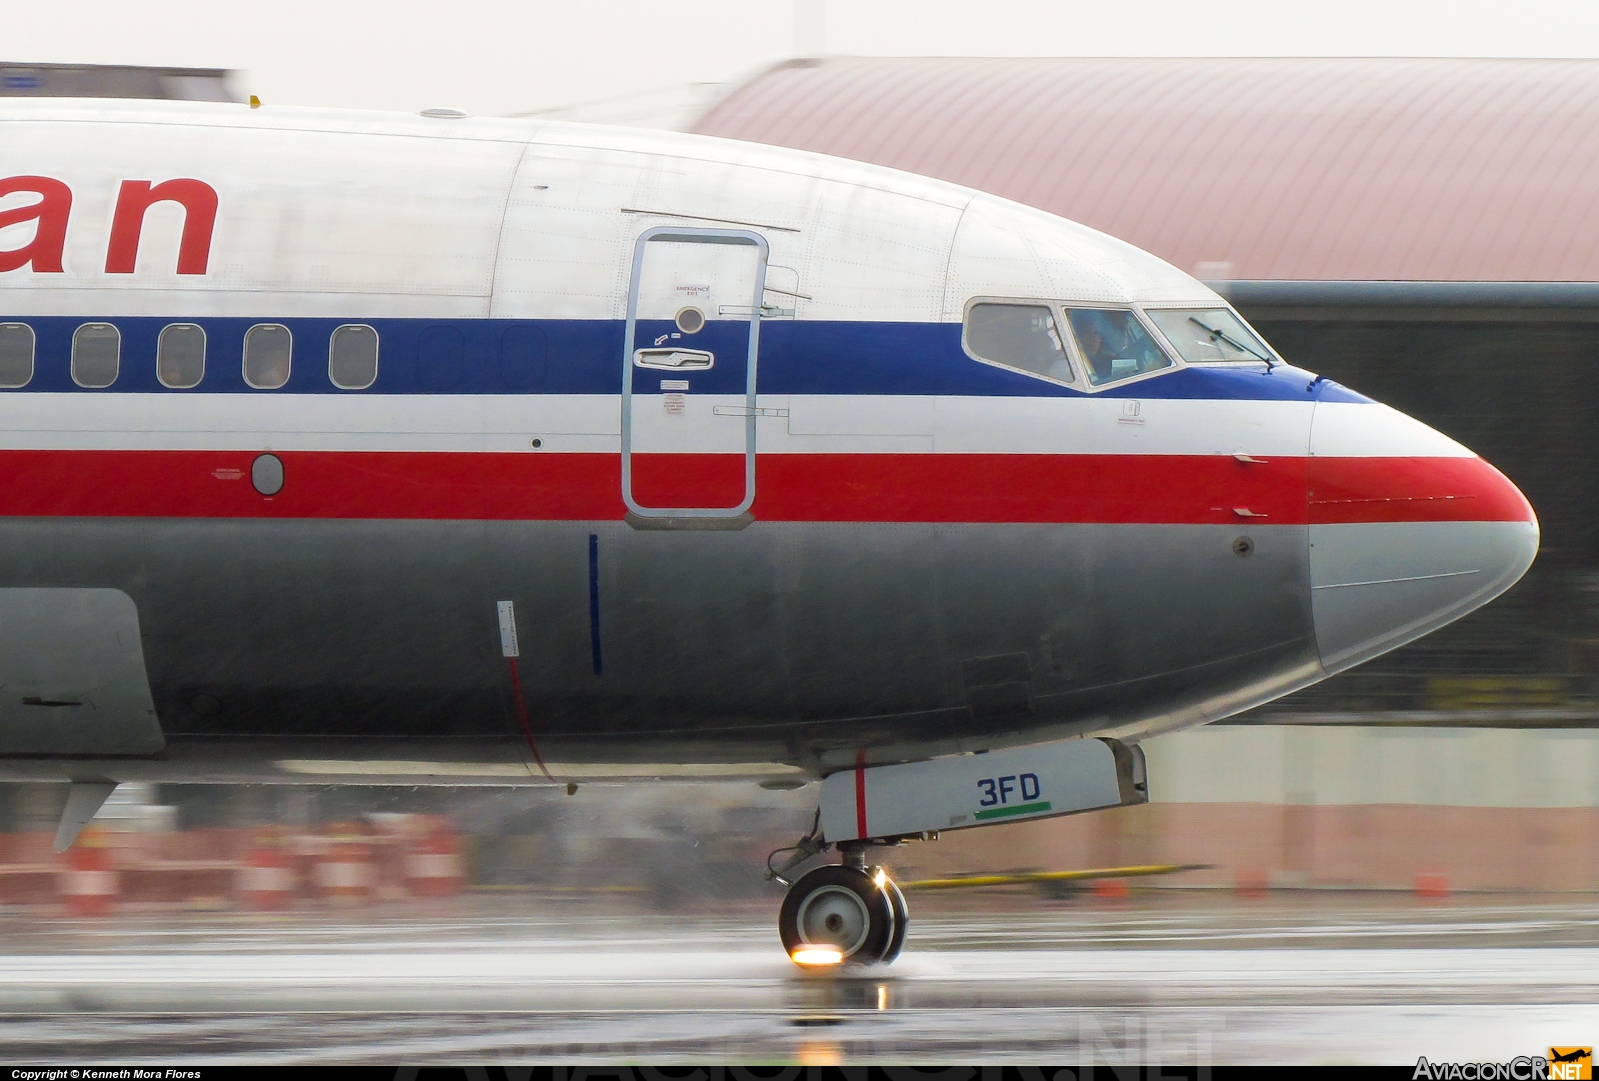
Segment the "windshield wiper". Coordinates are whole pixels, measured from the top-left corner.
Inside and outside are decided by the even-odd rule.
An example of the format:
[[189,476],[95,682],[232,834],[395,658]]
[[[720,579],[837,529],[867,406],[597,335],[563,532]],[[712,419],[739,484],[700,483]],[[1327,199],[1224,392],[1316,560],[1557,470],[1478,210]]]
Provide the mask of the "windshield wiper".
[[1199,326],[1210,335],[1212,344],[1219,339],[1237,350],[1248,354],[1265,363],[1267,370],[1271,370],[1274,362],[1271,358],[1262,355],[1248,346],[1236,340],[1221,330],[1207,325],[1197,317],[1190,316],[1190,321]]

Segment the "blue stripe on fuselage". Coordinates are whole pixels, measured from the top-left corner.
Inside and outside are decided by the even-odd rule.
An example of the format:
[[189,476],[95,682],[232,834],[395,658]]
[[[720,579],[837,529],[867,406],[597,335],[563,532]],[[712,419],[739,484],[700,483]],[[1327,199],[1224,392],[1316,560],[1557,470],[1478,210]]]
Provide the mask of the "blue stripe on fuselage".
[[[157,339],[164,326],[191,321],[207,331],[206,375],[194,392],[366,394],[602,394],[619,392],[624,325],[621,320],[374,319],[108,318],[3,316],[0,322],[22,322],[33,327],[37,340],[35,374],[25,391],[100,393],[77,387],[69,374],[72,333],[85,322],[107,322],[122,333],[120,378],[107,390],[117,392],[190,393],[164,387],[156,377]],[[974,361],[962,349],[960,324],[770,320],[762,324],[758,365],[759,391],[772,394],[937,395],[1013,397],[1076,397],[1082,392]],[[1282,364],[1268,374],[1260,365],[1188,368],[1101,392],[1112,397],[1271,400],[1367,400],[1341,387]],[[340,391],[328,379],[328,348],[332,331],[351,322],[373,326],[380,337],[379,373],[374,385],[362,391]],[[289,384],[277,391],[255,391],[243,381],[242,354],[245,331],[259,323],[281,323],[293,332],[294,356]],[[721,393],[742,389],[742,381],[725,388],[720,372],[695,376],[693,389]],[[694,346],[694,335],[672,343]]]

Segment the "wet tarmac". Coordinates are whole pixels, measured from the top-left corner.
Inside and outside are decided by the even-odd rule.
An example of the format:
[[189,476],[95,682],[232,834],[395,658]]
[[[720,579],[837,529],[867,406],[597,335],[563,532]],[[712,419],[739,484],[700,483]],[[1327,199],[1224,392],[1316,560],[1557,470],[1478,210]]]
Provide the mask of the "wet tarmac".
[[605,899],[481,895],[438,907],[346,915],[127,914],[100,921],[75,921],[22,912],[0,916],[0,1053],[13,1062],[315,1062],[742,1061],[783,1062],[1092,1061],[1108,1063],[1395,1063],[1500,1060],[1599,1037],[1599,902],[1485,896],[1428,903],[1402,896],[1305,892],[1252,902],[1217,893],[1162,890],[1119,903],[1045,903],[1014,895],[971,893],[916,903],[907,951],[895,966],[849,974],[800,972],[775,943],[775,902],[669,915],[633,912]]

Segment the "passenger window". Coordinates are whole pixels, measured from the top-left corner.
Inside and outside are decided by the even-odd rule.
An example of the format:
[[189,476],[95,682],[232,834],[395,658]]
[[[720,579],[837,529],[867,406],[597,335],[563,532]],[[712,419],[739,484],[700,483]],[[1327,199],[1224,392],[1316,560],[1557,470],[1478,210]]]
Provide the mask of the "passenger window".
[[457,386],[465,375],[465,344],[463,335],[456,327],[445,325],[435,325],[427,328],[418,336],[417,355],[418,381],[423,388],[430,391],[448,390]]
[[193,324],[170,324],[163,329],[159,336],[157,354],[157,375],[161,384],[172,389],[189,389],[199,384],[203,379],[206,353],[206,334],[202,328]]
[[978,358],[1047,378],[1069,382],[1073,376],[1050,306],[1035,304],[978,303],[971,306],[966,316],[965,339],[967,349]]
[[542,386],[547,375],[548,343],[544,330],[536,325],[510,326],[501,336],[501,372],[503,381],[512,388],[524,390]]
[[0,323],[0,388],[13,389],[24,387],[31,381],[34,368],[35,335],[30,325],[19,323]]
[[1145,312],[1183,359],[1191,363],[1249,361],[1270,361],[1271,354],[1260,340],[1229,309],[1154,309]]
[[109,387],[116,381],[119,372],[120,350],[120,332],[115,326],[103,323],[86,323],[75,330],[72,342],[71,369],[72,378],[80,386],[92,389]]
[[292,354],[292,335],[287,327],[276,324],[258,324],[248,329],[244,342],[243,370],[246,383],[254,389],[278,389],[285,385],[289,378]]
[[1068,309],[1067,318],[1086,366],[1089,379],[1093,385],[1100,386],[1171,366],[1172,362],[1130,310]]
[[334,331],[330,342],[329,373],[331,381],[340,389],[353,390],[365,389],[374,384],[377,375],[379,343],[377,331],[368,325],[344,325]]

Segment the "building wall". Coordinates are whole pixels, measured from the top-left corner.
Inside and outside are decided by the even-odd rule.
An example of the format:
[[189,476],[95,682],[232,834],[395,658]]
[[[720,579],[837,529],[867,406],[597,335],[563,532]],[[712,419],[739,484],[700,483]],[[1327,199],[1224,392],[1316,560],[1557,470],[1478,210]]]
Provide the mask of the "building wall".
[[1213,867],[1154,880],[1163,884],[1197,886],[1273,885],[1314,887],[1414,889],[1419,875],[1442,874],[1452,890],[1599,890],[1599,731],[1580,729],[1541,730],[1260,726],[1210,726],[1147,742],[1152,803],[1142,806],[1002,827],[946,833],[935,843],[903,847],[886,860],[904,877],[934,877],[958,872],[1102,868],[1159,863],[1202,863]]

